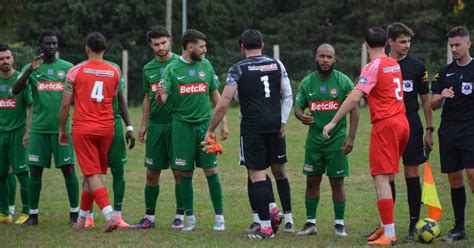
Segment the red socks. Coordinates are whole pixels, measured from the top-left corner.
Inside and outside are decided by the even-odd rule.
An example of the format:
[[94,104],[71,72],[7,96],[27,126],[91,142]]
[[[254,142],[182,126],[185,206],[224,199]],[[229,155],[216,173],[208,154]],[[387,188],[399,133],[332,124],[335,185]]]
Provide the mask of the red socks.
[[109,200],[109,196],[107,191],[105,187],[102,187],[93,192],[93,197],[95,201],[100,209],[101,210],[107,206],[111,205],[110,201]]
[[377,205],[382,222],[385,225],[394,223],[394,206],[393,199],[382,199],[377,201]]
[[91,192],[83,191],[82,192],[80,205],[80,209],[84,211],[90,211],[92,208],[94,200],[94,197],[92,193]]

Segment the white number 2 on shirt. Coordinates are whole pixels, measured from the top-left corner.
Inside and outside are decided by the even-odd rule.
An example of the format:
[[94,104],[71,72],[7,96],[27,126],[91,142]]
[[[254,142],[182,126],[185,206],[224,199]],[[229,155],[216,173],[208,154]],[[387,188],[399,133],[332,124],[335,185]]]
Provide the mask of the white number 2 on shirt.
[[102,102],[104,98],[103,91],[103,81],[95,81],[95,83],[91,93],[91,98],[96,100],[98,102]]
[[269,80],[268,75],[264,76],[262,76],[261,79],[261,83],[262,81],[264,85],[265,97],[268,98],[270,97],[270,95]]
[[400,95],[401,89],[401,83],[399,78],[395,78],[394,77],[393,82],[397,84],[397,88],[395,90],[395,95],[398,101],[404,100],[402,99],[404,98]]

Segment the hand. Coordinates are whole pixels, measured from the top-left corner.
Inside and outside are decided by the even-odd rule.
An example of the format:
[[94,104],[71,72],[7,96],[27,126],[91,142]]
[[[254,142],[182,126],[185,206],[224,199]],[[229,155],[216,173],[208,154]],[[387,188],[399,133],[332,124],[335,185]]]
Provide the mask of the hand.
[[[228,124],[225,124],[221,123],[220,130],[221,140],[225,140],[227,139],[229,135],[229,131],[227,125]],[[214,138],[212,139],[215,139],[215,135],[214,133]]]
[[29,69],[32,71],[33,71],[40,67],[43,62],[43,58],[44,54],[41,54],[39,55],[32,60],[34,61],[32,61]]
[[279,133],[279,134],[278,138],[283,139],[285,136],[285,124],[282,123],[281,126]]
[[310,125],[314,123],[314,119],[313,119],[312,115],[306,112],[304,112],[300,119],[303,124],[306,125]]
[[216,139],[216,135],[215,131],[213,131],[207,130],[207,132],[205,136],[204,141],[201,142],[202,145],[203,143],[207,144],[208,137],[209,138],[210,138],[214,140]]
[[344,155],[345,155],[349,154],[352,150],[353,149],[354,139],[350,137],[348,137],[344,140],[343,145],[343,146],[341,150]]
[[452,98],[454,97],[454,93],[452,85],[450,88],[446,88],[442,90],[441,95],[442,96],[445,98]]
[[63,146],[69,146],[68,140],[68,136],[65,130],[61,130],[59,131],[58,140],[59,144]]
[[324,126],[322,134],[324,139],[327,140],[329,140],[330,139],[329,132],[334,128],[336,124],[332,122],[329,122],[328,124]]
[[126,134],[126,142],[128,146],[128,147],[130,150],[134,148],[135,144],[135,137],[133,131],[127,131]]
[[139,130],[138,140],[142,143],[146,143],[145,137],[147,130],[145,127],[141,127],[140,132]]
[[426,131],[424,137],[424,148],[429,151],[431,151],[433,148],[434,142],[433,133],[430,131]]
[[161,83],[157,86],[156,90],[156,94],[159,95],[161,95],[166,93],[166,89],[164,85]]
[[29,140],[29,131],[26,131],[22,139],[22,143],[25,148],[29,147],[28,146]]

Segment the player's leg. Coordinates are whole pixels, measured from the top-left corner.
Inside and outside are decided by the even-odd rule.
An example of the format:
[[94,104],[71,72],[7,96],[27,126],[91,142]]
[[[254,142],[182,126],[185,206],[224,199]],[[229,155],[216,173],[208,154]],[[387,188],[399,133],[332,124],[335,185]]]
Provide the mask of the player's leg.
[[26,150],[21,142],[25,132],[24,127],[13,132],[12,133],[10,145],[10,157],[12,161],[13,172],[16,174],[15,180],[18,179],[20,187],[20,193],[22,205],[22,210],[15,223],[16,224],[23,224],[28,218],[30,210],[29,185],[29,167],[27,166],[26,155]]
[[196,156],[197,144],[199,143],[197,134],[196,125],[191,124],[174,120],[173,119],[172,126],[171,148],[172,152],[171,169],[180,171],[180,178],[181,198],[183,202],[183,206],[186,217],[186,223],[182,231],[193,231],[196,227],[196,221],[193,210],[193,199],[194,195],[193,188],[192,179],[194,168],[194,164]]
[[[248,237],[252,239],[274,238],[274,233],[271,225],[270,214],[268,210],[269,201],[268,197],[270,189],[266,179],[266,170],[249,169],[249,173],[252,184],[255,202],[256,209],[259,216],[261,228],[257,231],[251,234],[248,234]],[[247,167],[251,167],[248,164]]]
[[306,175],[305,208],[306,206],[306,221],[301,231],[298,232],[297,235],[302,236],[316,234],[317,230],[316,225],[316,218],[320,197],[320,185],[322,177],[326,170],[326,166],[322,152],[317,152],[305,150],[305,157],[304,161],[303,174]]
[[171,228],[175,230],[181,230],[184,226],[184,207],[182,198],[180,178],[181,173],[177,170],[172,170],[175,183],[175,192],[176,208],[176,212],[175,217],[172,224],[171,223]]
[[349,176],[349,166],[347,156],[343,155],[340,151],[336,151],[332,152],[327,152],[326,154],[327,172],[329,179],[332,191],[332,195],[334,211],[335,215],[335,224],[334,222],[335,232],[336,236],[341,237],[347,236],[345,229],[344,220],[346,205],[346,199],[344,187],[344,178]]
[[[277,190],[279,195],[283,210],[285,223],[284,228],[284,232],[294,232],[293,225],[293,220],[291,204],[291,191],[289,181],[286,175],[285,170],[285,163],[280,161],[271,165],[271,169],[277,186]],[[277,209],[276,213],[276,217],[279,217],[279,212]],[[278,158],[283,155],[278,155],[277,154]],[[286,160],[286,153],[284,157]]]
[[9,172],[7,177],[9,193],[8,194],[8,201],[9,211],[11,215],[15,215],[15,209],[16,191],[16,186],[17,184],[15,174],[12,170],[11,172]]
[[146,229],[155,227],[155,215],[156,205],[160,190],[159,182],[161,171],[160,169],[151,169],[154,161],[148,157],[145,166],[147,167],[146,176],[146,181],[144,190],[145,202],[145,216],[141,219],[139,223],[131,226],[132,229]]
[[9,212],[8,205],[8,196],[9,192],[8,179],[9,170],[10,166],[9,167],[10,162],[8,158],[7,140],[4,139],[5,134],[0,134],[0,224],[10,224],[12,221],[12,217]]
[[75,223],[78,217],[79,211],[79,183],[75,172],[74,163],[74,157],[72,139],[69,134],[69,146],[63,146],[59,144],[57,134],[50,135],[50,142],[52,145],[52,152],[54,157],[56,168],[60,168],[63,175],[64,180],[69,201],[70,213],[69,220],[69,224]]
[[34,225],[38,225],[39,221],[38,219],[40,194],[42,187],[42,176],[44,168],[50,168],[51,158],[51,147],[49,135],[45,134],[30,133],[30,134],[27,152],[28,156],[27,158],[27,162],[30,168],[30,180],[29,184],[30,206],[30,214],[28,219],[23,225],[29,226]]

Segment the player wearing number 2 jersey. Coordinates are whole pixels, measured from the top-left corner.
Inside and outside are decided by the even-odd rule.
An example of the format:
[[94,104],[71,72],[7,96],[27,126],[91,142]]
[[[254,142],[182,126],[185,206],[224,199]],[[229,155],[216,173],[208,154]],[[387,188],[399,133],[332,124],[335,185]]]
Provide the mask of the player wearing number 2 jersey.
[[59,137],[59,142],[64,145],[68,145],[68,137],[66,133],[66,122],[68,118],[70,106],[74,97],[75,109],[73,116],[72,136],[79,165],[84,176],[84,180],[79,217],[75,229],[84,229],[86,218],[92,207],[94,200],[106,218],[106,231],[112,231],[118,227],[119,223],[114,215],[107,191],[102,181],[101,174],[106,174],[108,163],[108,152],[113,140],[114,132],[114,119],[112,102],[118,91],[120,79],[120,73],[116,68],[103,60],[103,55],[107,45],[104,36],[97,32],[91,32],[86,39],[86,52],[88,56],[88,60],[72,68],[68,75],[61,107]]
[[396,243],[394,220],[394,205],[389,180],[390,176],[399,172],[399,160],[409,139],[409,127],[405,112],[401,82],[402,77],[400,67],[396,60],[385,56],[385,49],[387,38],[384,30],[377,27],[368,28],[365,36],[367,49],[371,58],[371,62],[365,66],[361,73],[360,78],[353,92],[344,102],[330,123],[323,128],[323,135],[326,140],[330,138],[329,133],[344,116],[357,105],[362,97],[367,96],[370,111],[372,127],[369,152],[370,174],[372,175],[378,199],[377,204],[384,230],[384,235],[373,241],[369,241],[368,245],[392,245]]
[[69,222],[73,223],[77,220],[78,212],[79,189],[78,182],[73,165],[74,159],[72,144],[68,146],[63,146],[58,143],[58,137],[59,111],[66,75],[73,65],[67,61],[55,58],[58,47],[58,40],[57,36],[53,31],[45,30],[40,35],[39,39],[41,55],[36,58],[29,64],[24,67],[21,75],[17,80],[12,89],[12,94],[17,94],[29,87],[33,98],[32,117],[30,126],[27,163],[30,167],[30,200],[31,206],[29,219],[23,225],[38,225],[38,220],[39,202],[42,185],[42,174],[44,168],[49,168],[51,163],[51,157],[53,157],[56,168],[60,168],[64,177],[69,200],[70,210]]

